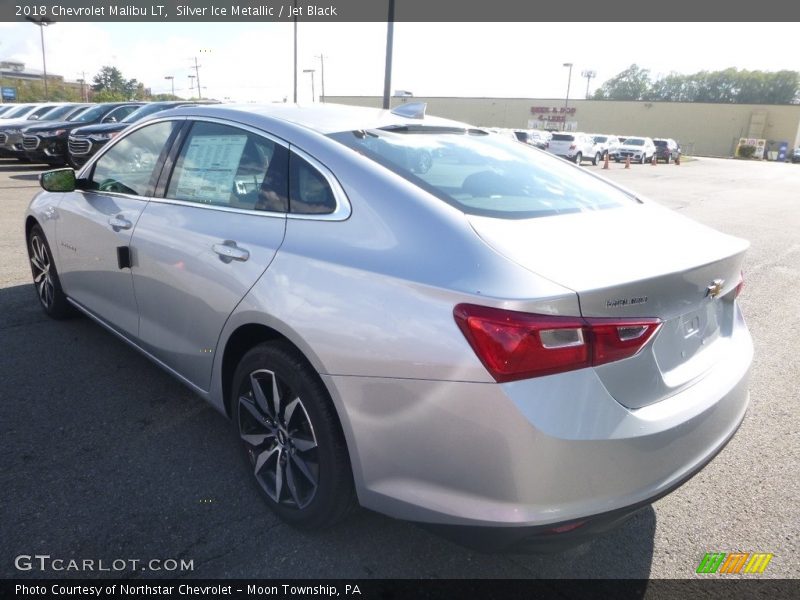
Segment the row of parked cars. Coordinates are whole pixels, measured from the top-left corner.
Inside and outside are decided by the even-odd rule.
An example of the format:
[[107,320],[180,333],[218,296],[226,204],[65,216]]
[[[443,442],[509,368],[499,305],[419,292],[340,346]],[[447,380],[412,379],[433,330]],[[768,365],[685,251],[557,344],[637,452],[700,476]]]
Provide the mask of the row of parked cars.
[[144,102],[125,102],[93,103],[64,103],[10,104],[0,106],[0,158],[15,158],[22,162],[45,163],[52,166],[69,165],[78,169],[101,147],[130,125],[157,112],[171,108],[196,103],[184,101]]
[[631,162],[642,163],[651,162],[654,155],[658,161],[670,163],[678,159],[681,153],[680,146],[673,138],[655,138],[636,136],[621,136],[605,134],[588,134],[581,132],[565,132],[516,129],[511,131],[517,140],[550,152],[578,164],[589,160],[594,166],[607,158],[620,162],[629,158]]

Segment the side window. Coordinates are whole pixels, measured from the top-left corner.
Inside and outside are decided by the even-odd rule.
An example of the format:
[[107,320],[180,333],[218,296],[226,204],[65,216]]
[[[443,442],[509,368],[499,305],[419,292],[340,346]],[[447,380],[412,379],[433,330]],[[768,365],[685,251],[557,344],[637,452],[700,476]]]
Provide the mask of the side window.
[[159,162],[159,157],[167,144],[176,125],[172,120],[144,127],[123,138],[111,148],[96,162],[89,181],[89,189],[99,191],[123,193],[133,195],[148,195],[154,187],[157,174],[154,169]]
[[279,144],[257,135],[231,126],[205,122],[195,122],[182,147],[167,189],[167,198],[199,203],[236,208],[280,212],[286,212],[288,205],[288,150]]
[[113,118],[117,123],[123,119],[136,109],[140,107],[136,106],[123,106],[115,109],[110,112],[103,120],[105,122],[114,122],[110,120]]
[[307,161],[295,153],[291,153],[290,162],[289,202],[290,212],[294,214],[328,214],[334,212],[336,205],[335,198],[329,184],[323,175]]

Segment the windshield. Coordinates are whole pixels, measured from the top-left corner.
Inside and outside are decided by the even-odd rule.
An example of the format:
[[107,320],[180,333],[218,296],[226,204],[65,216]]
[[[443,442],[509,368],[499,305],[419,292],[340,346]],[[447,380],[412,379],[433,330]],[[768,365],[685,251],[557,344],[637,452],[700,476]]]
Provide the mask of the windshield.
[[138,121],[144,117],[173,107],[175,105],[165,105],[156,103],[152,103],[143,106],[137,109],[120,121],[122,123],[130,123]]
[[643,146],[645,142],[644,139],[638,138],[628,138],[625,142],[626,145],[633,146]]
[[392,130],[383,129],[334,133],[330,137],[384,166],[449,204],[468,214],[517,219],[611,208],[637,202],[632,197],[560,159],[502,137],[487,134],[483,131],[418,127],[405,127]]
[[61,120],[61,118],[68,114],[75,109],[75,105],[67,105],[56,107],[51,109],[40,117],[39,120],[46,120],[50,121],[55,120]]
[[593,138],[596,143],[604,143],[606,142],[608,138],[605,136],[596,136]]
[[96,120],[100,118],[107,112],[112,109],[105,105],[98,105],[92,108],[91,108],[84,112],[74,119],[74,122],[84,122],[82,123],[90,122]]
[[48,105],[39,108],[35,110],[26,117],[27,120],[39,120],[47,113],[55,108],[53,105]]
[[3,118],[15,118],[24,116],[32,107],[32,105],[21,105],[13,109],[9,110],[8,112],[3,115]]

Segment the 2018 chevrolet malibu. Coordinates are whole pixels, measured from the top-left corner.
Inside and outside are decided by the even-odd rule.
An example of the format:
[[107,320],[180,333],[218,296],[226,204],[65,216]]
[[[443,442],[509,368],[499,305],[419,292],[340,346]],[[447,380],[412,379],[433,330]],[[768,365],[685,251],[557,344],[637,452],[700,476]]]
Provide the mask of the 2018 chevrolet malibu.
[[[394,112],[328,105],[272,107],[193,106],[166,111],[125,131],[76,173],[66,168],[42,174],[43,191],[32,200],[24,222],[34,282],[43,310],[59,319],[78,309],[128,342],[232,419],[265,501],[283,520],[301,527],[320,527],[339,520],[357,503],[388,515],[438,526],[446,533],[492,544],[585,540],[680,485],[712,459],[737,430],[747,407],[752,344],[737,301],[747,242],[704,227],[542,151],[461,123],[428,117],[416,105]],[[433,157],[424,173],[414,166],[421,150]]]

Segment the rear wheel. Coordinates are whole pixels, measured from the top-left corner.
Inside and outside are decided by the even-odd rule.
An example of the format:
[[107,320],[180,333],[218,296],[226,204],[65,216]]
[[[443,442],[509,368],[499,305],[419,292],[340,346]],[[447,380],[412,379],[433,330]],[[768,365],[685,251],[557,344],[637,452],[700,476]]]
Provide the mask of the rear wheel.
[[255,347],[243,357],[233,377],[233,421],[264,499],[277,516],[289,524],[306,529],[327,527],[343,519],[355,504],[354,488],[347,449],[338,419],[327,391],[313,368],[287,343],[265,343]]
[[57,319],[67,318],[76,314],[75,310],[68,301],[62,289],[57,271],[49,245],[40,226],[36,225],[31,228],[28,237],[28,251],[32,272],[34,284],[41,306],[50,317]]
[[582,161],[582,155],[580,152],[576,154],[574,160],[575,164],[580,165]]

